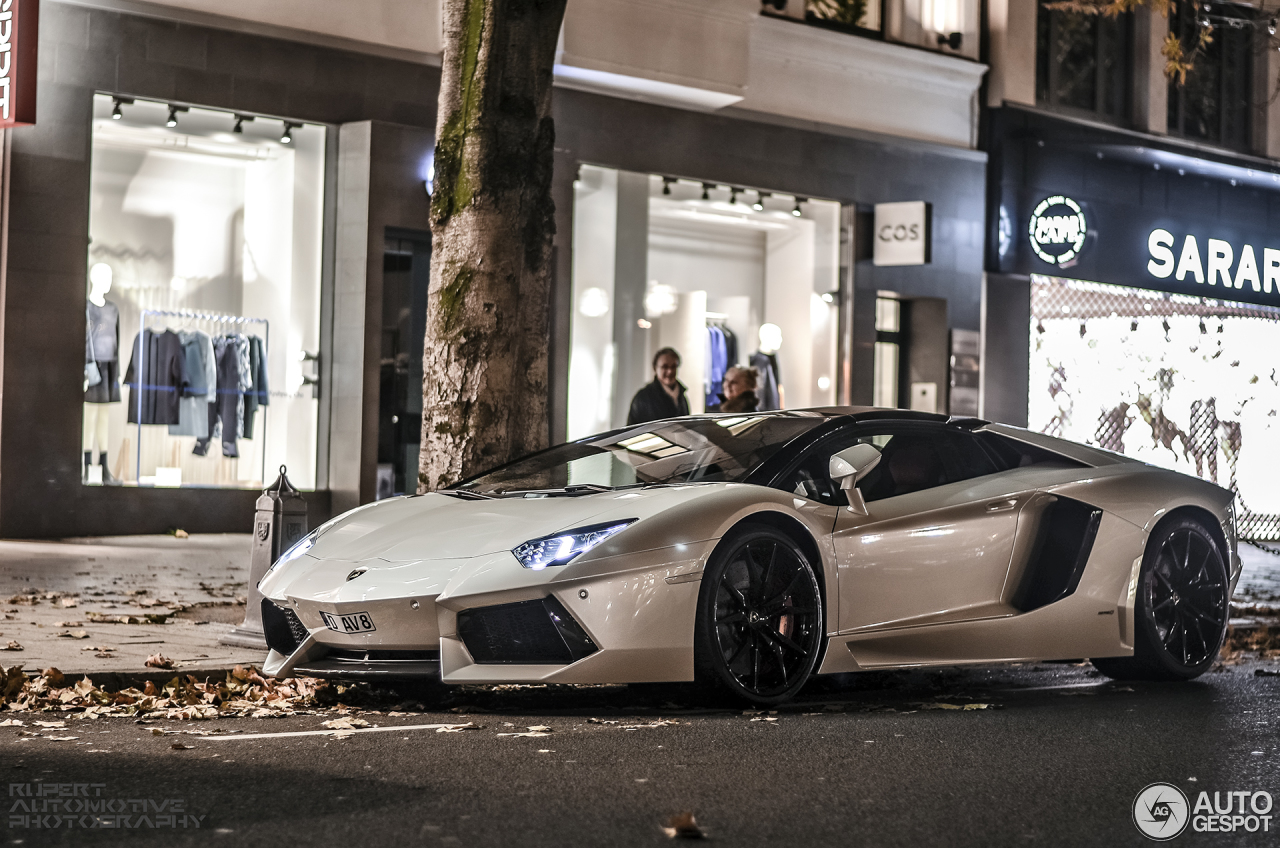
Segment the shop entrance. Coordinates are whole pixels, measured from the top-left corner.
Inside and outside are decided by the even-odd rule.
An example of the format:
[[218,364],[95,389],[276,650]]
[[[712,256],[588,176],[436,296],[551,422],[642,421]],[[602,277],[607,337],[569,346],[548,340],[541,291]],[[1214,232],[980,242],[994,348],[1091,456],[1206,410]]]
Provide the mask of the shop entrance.
[[653,379],[651,357],[662,347],[674,347],[681,356],[679,379],[687,387],[690,411],[698,414],[717,401],[725,371],[736,364],[757,370],[760,409],[797,408],[835,404],[840,204],[788,194],[583,165],[575,182],[572,318],[567,434],[571,440],[624,425],[632,395]]
[[940,298],[901,298],[892,293],[882,291],[876,299],[875,325],[876,333],[873,364],[873,406],[888,408],[903,408],[934,413],[948,410],[949,368],[947,301]]
[[1200,477],[1237,492],[1238,526],[1242,539],[1280,540],[1280,484],[1274,473],[1280,451],[1280,370],[1268,353],[1280,347],[1280,310],[1232,302],[1032,275],[1028,422],[1030,429],[1119,452],[1152,464]]
[[416,492],[422,411],[423,352],[431,254],[430,233],[388,228],[383,253],[382,330],[381,337],[377,480],[376,499]]

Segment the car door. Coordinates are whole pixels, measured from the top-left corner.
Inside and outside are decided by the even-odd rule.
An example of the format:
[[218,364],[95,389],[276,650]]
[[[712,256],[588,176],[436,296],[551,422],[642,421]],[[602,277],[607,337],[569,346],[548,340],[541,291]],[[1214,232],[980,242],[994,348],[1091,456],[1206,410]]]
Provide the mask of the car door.
[[857,427],[857,440],[873,443],[882,450],[882,461],[860,484],[868,514],[839,509],[832,534],[837,561],[840,633],[1007,615],[1013,612],[1002,602],[1022,509],[1032,498],[1035,490],[1017,490],[967,430],[943,424],[880,422]]

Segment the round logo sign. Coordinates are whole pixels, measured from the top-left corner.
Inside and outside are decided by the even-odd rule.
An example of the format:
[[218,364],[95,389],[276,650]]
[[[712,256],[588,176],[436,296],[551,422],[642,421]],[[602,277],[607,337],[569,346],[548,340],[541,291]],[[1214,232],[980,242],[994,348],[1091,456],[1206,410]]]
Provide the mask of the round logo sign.
[[1186,828],[1190,818],[1190,810],[1187,797],[1179,788],[1167,783],[1154,783],[1144,788],[1134,800],[1132,814],[1135,825],[1144,836],[1156,841],[1167,841],[1180,835]]
[[1032,249],[1040,259],[1047,263],[1061,267],[1069,267],[1078,258],[1087,234],[1087,226],[1084,214],[1078,203],[1069,197],[1058,195],[1046,198],[1036,206],[1029,223],[1029,233]]

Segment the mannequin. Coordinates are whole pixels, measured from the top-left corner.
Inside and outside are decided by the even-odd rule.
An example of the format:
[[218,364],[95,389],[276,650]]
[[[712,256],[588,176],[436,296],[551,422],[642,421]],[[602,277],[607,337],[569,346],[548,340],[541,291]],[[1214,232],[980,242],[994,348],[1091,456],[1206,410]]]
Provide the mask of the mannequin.
[[780,409],[785,408],[785,400],[777,354],[782,342],[782,330],[777,324],[766,323],[761,325],[758,332],[759,344],[758,351],[750,356],[749,363],[758,373],[758,395],[760,399],[759,410]]
[[109,472],[107,443],[111,405],[121,402],[119,383],[119,312],[116,304],[106,299],[113,282],[112,268],[103,262],[91,266],[89,274],[90,289],[86,305],[85,385],[83,442],[85,479],[88,479],[96,445],[102,483],[119,486],[120,481]]

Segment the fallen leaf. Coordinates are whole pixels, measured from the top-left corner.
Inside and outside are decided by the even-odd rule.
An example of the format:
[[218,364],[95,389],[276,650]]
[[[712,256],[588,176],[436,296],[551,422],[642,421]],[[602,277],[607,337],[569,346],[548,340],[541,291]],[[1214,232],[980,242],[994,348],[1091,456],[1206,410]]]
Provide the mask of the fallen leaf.
[[50,686],[55,687],[61,687],[65,681],[65,677],[61,671],[55,667],[51,667],[46,669],[42,672],[42,676],[47,679]]
[[[679,725],[681,723],[675,720],[661,719],[648,724],[625,725],[621,728],[628,731],[640,729],[648,729]],[[769,721],[777,721],[770,717]],[[760,720],[752,718],[751,721],[755,721]]]
[[1280,676],[1280,671],[1276,671],[1265,669],[1255,669],[1254,674],[1256,676]]
[[66,721],[45,721],[37,720],[32,722],[33,725],[48,728],[66,728]]
[[322,726],[329,729],[340,730],[352,730],[356,728],[363,728],[369,726],[369,722],[363,719],[355,718],[345,718],[341,718],[322,722]]
[[540,732],[547,733],[552,732],[552,728],[550,726],[540,725],[533,726],[528,726],[527,730],[531,732]]
[[160,669],[171,669],[175,666],[173,660],[158,653],[154,655],[148,656],[145,662],[145,666]]
[[23,721],[16,719],[6,719],[0,722],[0,727],[20,727],[25,726]]
[[707,835],[704,829],[698,825],[693,813],[688,811],[678,813],[670,817],[662,827],[664,834],[670,838],[697,839],[706,839]]
[[332,734],[331,738],[336,739],[345,739],[354,735],[354,730],[339,730]]
[[171,749],[176,750],[190,750],[195,748],[195,746],[187,745],[179,742],[175,742],[171,744]]
[[78,600],[73,597],[64,597],[59,600],[59,604],[64,608],[74,608],[78,606]]
[[60,633],[58,637],[62,637],[78,639],[85,639],[89,638],[89,634],[84,629]]
[[756,716],[748,720],[751,722],[776,722],[779,720],[774,716]]
[[83,622],[79,621],[61,621],[59,622],[55,622],[53,626],[61,628],[71,628],[83,626]]
[[61,736],[59,737],[52,736],[48,737],[42,737],[50,741],[58,742],[63,741],[74,741],[80,738],[77,736]]
[[551,735],[550,733],[539,731],[529,731],[531,732],[502,733],[496,734],[501,737],[511,737],[534,738],[545,737]]
[[22,651],[24,650],[23,646],[16,641],[10,640],[4,648],[0,648],[0,650],[11,651]]
[[589,718],[587,723],[606,725],[615,725],[621,722],[617,720],[603,720],[595,718]]
[[935,703],[922,704],[920,709],[929,710],[957,710],[966,711],[991,709],[994,705],[987,703],[956,704],[939,702]]
[[113,658],[115,655],[109,652],[98,652],[94,654],[94,658]]
[[462,732],[466,730],[479,729],[479,726],[469,722],[465,724],[443,726],[436,729],[436,733],[449,733]]

